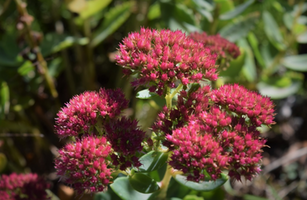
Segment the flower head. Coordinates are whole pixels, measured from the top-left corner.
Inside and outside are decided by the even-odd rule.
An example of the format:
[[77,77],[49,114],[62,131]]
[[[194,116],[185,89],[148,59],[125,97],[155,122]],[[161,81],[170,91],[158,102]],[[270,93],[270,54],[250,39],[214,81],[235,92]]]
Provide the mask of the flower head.
[[40,177],[36,174],[31,173],[27,174],[19,174],[13,173],[9,175],[2,175],[0,179],[0,199],[4,199],[6,200],[13,199],[15,200],[24,199],[43,200],[48,199],[45,190],[49,188],[51,186],[41,177]]
[[193,40],[180,31],[160,30],[160,31],[142,28],[140,33],[136,32],[129,34],[120,45],[120,54],[117,58],[117,64],[123,67],[125,75],[138,74],[138,78],[132,83],[136,87],[141,85],[152,84],[151,90],[156,92],[160,95],[164,94],[166,87],[175,87],[175,83],[179,81],[184,85],[197,82],[205,78],[211,80],[216,80],[217,78],[215,60],[216,62],[216,56],[211,54],[210,50],[208,48],[204,48],[202,44]]
[[106,138],[102,137],[100,138],[92,136],[86,136],[74,143],[68,143],[63,149],[59,150],[59,156],[55,162],[55,167],[57,170],[57,174],[61,176],[68,184],[72,184],[72,186],[76,189],[78,193],[82,193],[87,190],[93,192],[97,192],[105,190],[111,179],[111,175],[112,169],[108,168],[110,164],[107,158],[111,153],[111,146],[107,142]]
[[240,55],[240,51],[238,47],[233,43],[227,40],[219,35],[208,35],[204,32],[202,33],[194,32],[189,35],[189,37],[198,42],[199,42],[203,43],[204,47],[205,47],[209,48],[212,53],[217,55],[218,57],[218,64],[222,64],[221,60],[224,59],[227,64],[231,59],[235,59],[236,58]]
[[120,89],[116,90],[100,89],[99,92],[92,91],[88,91],[74,97],[57,114],[58,118],[56,118],[55,127],[56,132],[59,137],[76,136],[80,134],[87,134],[95,132],[94,125],[98,123],[98,120],[103,123],[110,118],[112,119],[120,114],[121,110],[127,107],[128,103]]
[[133,165],[139,168],[140,164],[137,157],[136,158],[136,153],[142,150],[141,142],[145,139],[145,132],[139,129],[137,125],[137,121],[128,119],[124,117],[120,118],[122,119],[110,121],[105,127],[106,131],[106,137],[111,144],[112,148],[116,154],[112,154],[111,156],[114,165],[119,165],[120,170],[123,170]]
[[224,106],[231,111],[240,114],[247,115],[251,121],[254,125],[259,126],[262,124],[270,125],[274,124],[274,105],[272,101],[271,101],[269,97],[264,97],[256,92],[250,91],[242,86],[235,84],[233,85],[224,85],[217,89],[212,91],[210,96],[213,101],[218,105]]

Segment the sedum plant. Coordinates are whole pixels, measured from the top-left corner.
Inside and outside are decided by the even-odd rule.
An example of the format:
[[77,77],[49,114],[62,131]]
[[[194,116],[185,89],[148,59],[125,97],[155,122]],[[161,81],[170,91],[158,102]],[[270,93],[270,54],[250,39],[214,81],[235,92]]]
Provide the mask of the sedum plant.
[[200,191],[211,191],[225,183],[229,178],[239,181],[243,179],[252,180],[260,171],[262,153],[266,140],[261,137],[258,128],[264,125],[269,126],[274,124],[274,104],[270,99],[236,84],[224,85],[217,89],[211,87],[210,82],[216,80],[221,69],[219,65],[227,68],[229,60],[237,57],[240,53],[236,46],[219,36],[209,36],[204,33],[193,33],[188,36],[180,31],[162,30],[156,30],[141,28],[140,32],[130,33],[119,46],[119,54],[116,59],[118,65],[122,66],[124,74],[133,78],[132,85],[136,88],[146,88],[137,93],[138,98],[155,100],[159,97],[165,100],[165,104],[153,125],[149,134],[139,128],[136,120],[129,119],[121,115],[121,111],[128,107],[128,102],[120,90],[101,89],[97,91],[85,92],[72,98],[58,113],[55,128],[56,134],[61,138],[69,137],[74,140],[59,150],[59,155],[55,161],[55,167],[61,179],[75,188],[78,193],[89,192],[105,192],[110,185],[113,194],[123,199],[166,199],[172,197],[168,190],[174,181],[185,187]]

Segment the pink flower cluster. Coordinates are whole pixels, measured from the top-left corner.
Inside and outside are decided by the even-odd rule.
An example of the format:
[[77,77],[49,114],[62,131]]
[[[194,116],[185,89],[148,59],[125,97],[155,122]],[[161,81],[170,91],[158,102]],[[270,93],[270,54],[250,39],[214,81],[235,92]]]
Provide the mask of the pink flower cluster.
[[[254,175],[260,172],[260,165],[262,148],[265,146],[265,140],[259,137],[260,133],[255,129],[263,124],[273,124],[274,114],[274,106],[271,100],[256,93],[237,85],[225,85],[218,89],[210,91],[209,85],[190,92],[182,91],[178,97],[178,101],[176,107],[172,109],[165,108],[162,112],[158,114],[158,118],[153,127],[153,131],[159,135],[165,134],[166,140],[162,143],[174,152],[169,163],[173,168],[184,172],[188,179],[197,182],[206,178],[217,179],[223,170],[228,170],[230,177],[240,180],[242,175],[250,181]],[[260,112],[254,112],[255,109],[260,109]]]
[[204,48],[202,44],[193,40],[180,31],[161,30],[160,31],[142,28],[139,34],[138,32],[131,33],[124,39],[119,49],[120,55],[116,58],[117,64],[123,67],[125,75],[138,74],[137,79],[132,83],[135,87],[148,84],[152,85],[149,90],[152,92],[156,92],[160,95],[164,94],[166,87],[174,88],[178,80],[184,85],[197,82],[205,78],[211,80],[217,80],[217,75],[216,70],[217,66],[215,65],[216,55],[212,55],[209,48]]
[[203,43],[204,47],[210,48],[211,52],[217,55],[219,59],[221,58],[225,58],[228,56],[229,56],[234,59],[238,57],[240,55],[240,51],[238,47],[233,43],[223,38],[219,35],[208,35],[204,32],[200,33],[196,32],[194,32],[190,34],[189,37],[198,42],[199,42]]
[[113,161],[113,165],[118,166],[122,171],[129,167],[133,166],[138,167],[141,165],[137,156],[136,158],[136,153],[142,151],[142,147],[141,143],[145,137],[145,132],[139,129],[136,120],[131,120],[124,117],[116,121],[112,121],[105,126],[106,132],[106,137],[110,143],[116,154],[112,154],[111,157]]
[[47,194],[45,190],[49,188],[50,186],[43,178],[38,176],[38,175],[33,173],[25,174],[19,174],[13,173],[9,175],[2,175],[0,179],[0,200],[15,200],[24,199],[39,200],[43,200],[48,199]]
[[140,167],[139,158],[135,156],[143,149],[141,144],[145,137],[145,132],[140,130],[137,125],[137,121],[128,119],[124,117],[119,118],[121,110],[127,107],[128,103],[123,94],[120,90],[112,90],[100,89],[99,92],[85,92],[72,98],[68,104],[59,112],[55,127],[57,134],[61,137],[71,136],[76,137],[77,142],[67,144],[64,148],[59,150],[59,156],[55,162],[55,166],[57,173],[63,180],[72,185],[80,194],[85,190],[93,192],[103,191],[112,179],[111,172],[116,169],[124,170],[129,167]]
[[86,190],[93,192],[97,192],[105,190],[110,181],[112,169],[110,167],[111,162],[106,159],[111,153],[111,146],[107,143],[107,139],[103,137],[99,138],[93,136],[89,136],[83,138],[75,143],[70,143],[66,145],[63,149],[59,150],[60,156],[56,159],[55,163],[55,167],[57,170],[57,174],[61,176],[65,181],[67,183],[72,185],[76,189],[78,193],[82,193]]
[[211,94],[211,99],[218,105],[222,105],[227,109],[238,114],[243,115],[247,115],[250,119],[256,126],[260,126],[262,124],[270,125],[274,124],[274,105],[272,101],[271,101],[269,97],[264,97],[256,92],[250,91],[242,86],[236,84],[232,85],[225,85],[216,90],[213,90]]
[[98,123],[104,123],[109,119],[117,117],[123,109],[127,107],[128,103],[120,89],[114,90],[100,89],[100,92],[91,91],[85,92],[72,98],[66,105],[57,115],[55,129],[58,136],[62,138],[69,136],[77,136],[80,134],[84,134],[95,133],[96,129],[93,127]]

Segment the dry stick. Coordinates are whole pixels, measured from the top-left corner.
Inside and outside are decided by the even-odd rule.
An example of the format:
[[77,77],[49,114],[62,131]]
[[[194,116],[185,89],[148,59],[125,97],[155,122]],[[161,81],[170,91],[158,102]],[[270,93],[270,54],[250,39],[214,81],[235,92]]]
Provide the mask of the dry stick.
[[294,152],[284,156],[276,160],[270,164],[265,167],[263,171],[263,175],[264,175],[277,168],[290,162],[298,159],[303,156],[307,155],[307,147],[302,148]]
[[[57,98],[58,96],[58,94],[51,76],[50,75],[48,69],[47,64],[42,54],[38,45],[32,36],[31,32],[30,23],[23,21],[23,24],[25,28],[26,34],[28,38],[30,47],[35,51],[37,58],[38,62],[38,66],[46,81],[50,91],[53,98]],[[21,17],[30,17],[26,9],[26,3],[25,3],[20,0],[15,0],[15,3],[16,1],[18,11]]]

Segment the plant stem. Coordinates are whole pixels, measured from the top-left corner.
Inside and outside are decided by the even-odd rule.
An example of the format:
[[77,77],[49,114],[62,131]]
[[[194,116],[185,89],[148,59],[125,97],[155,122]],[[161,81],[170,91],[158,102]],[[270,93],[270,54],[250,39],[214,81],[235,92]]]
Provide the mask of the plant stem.
[[23,21],[24,29],[28,39],[31,50],[32,48],[35,53],[37,58],[39,71],[41,72],[45,79],[48,87],[53,98],[57,98],[58,94],[51,76],[50,75],[48,69],[47,64],[42,54],[38,45],[32,35],[30,25],[32,21],[32,16],[29,15],[26,9],[26,4],[20,0],[15,0],[19,14],[20,14],[21,18],[27,18],[28,21]]

